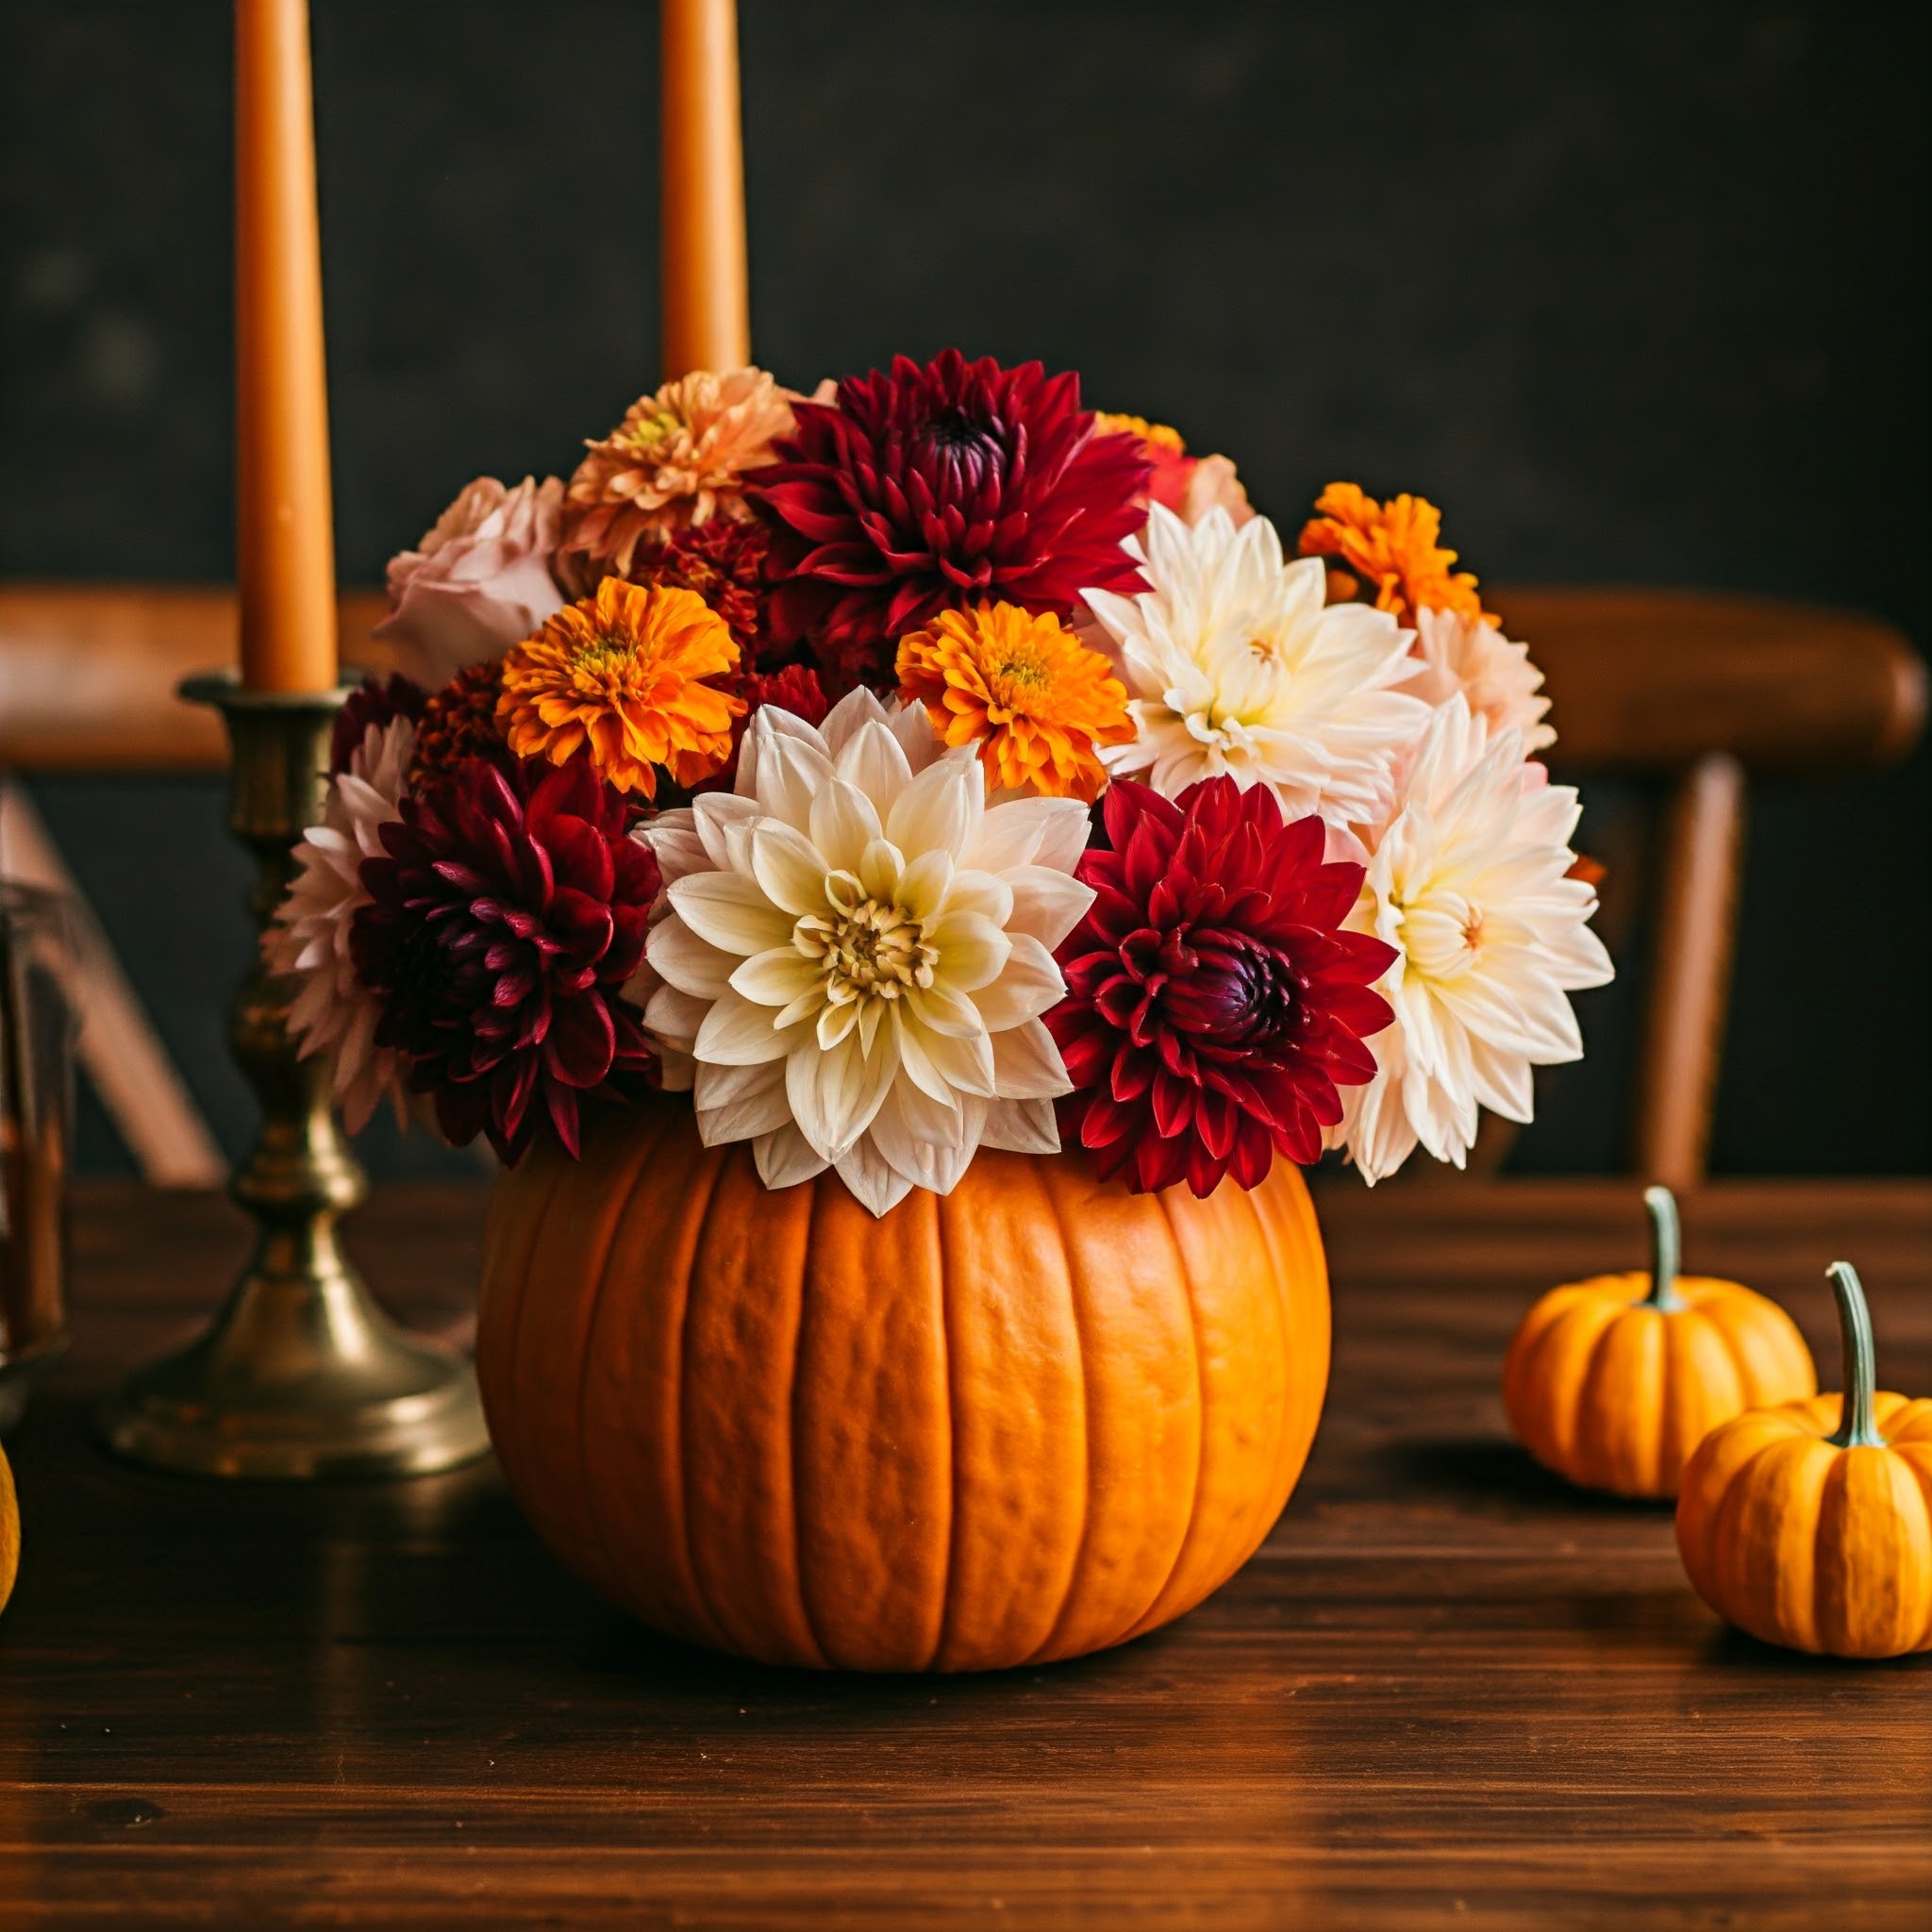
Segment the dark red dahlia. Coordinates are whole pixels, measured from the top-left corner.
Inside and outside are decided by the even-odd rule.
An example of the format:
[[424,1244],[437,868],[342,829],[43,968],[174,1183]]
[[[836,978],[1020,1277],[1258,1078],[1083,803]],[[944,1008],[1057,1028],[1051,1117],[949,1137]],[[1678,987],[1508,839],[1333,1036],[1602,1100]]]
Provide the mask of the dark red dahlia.
[[420,797],[402,800],[402,819],[381,830],[388,856],[364,859],[360,877],[373,901],[355,913],[350,948],[358,974],[382,1000],[376,1041],[408,1056],[412,1089],[433,1095],[441,1130],[458,1145],[484,1132],[506,1162],[515,1162],[547,1117],[567,1152],[578,1152],[578,1099],[615,1075],[644,1073],[654,1064],[638,1012],[618,995],[643,954],[647,912],[660,882],[654,856],[624,835],[630,815],[622,798],[580,760],[561,766],[506,759],[472,758]]
[[1087,852],[1077,873],[1098,897],[1058,953],[1070,996],[1046,1017],[1076,1091],[1060,1103],[1062,1136],[1091,1150],[1103,1178],[1124,1170],[1137,1192],[1183,1180],[1204,1197],[1230,1172],[1244,1189],[1259,1184],[1277,1152],[1304,1165],[1320,1158],[1323,1129],[1342,1117],[1337,1087],[1372,1079],[1376,1063],[1364,1040],[1391,1023],[1390,1006],[1370,988],[1396,956],[1378,939],[1342,929],[1364,877],[1360,864],[1324,862],[1324,826],[1313,816],[1285,825],[1273,793],[1219,776],[1191,787],[1174,803],[1141,785],[1118,779],[1105,796],[1105,824],[1112,850]]
[[746,700],[745,713],[733,721],[731,755],[727,762],[716,774],[692,788],[693,793],[732,790],[735,783],[739,756],[745,732],[758,710],[769,705],[797,716],[812,725],[821,724],[828,712],[828,702],[816,673],[809,665],[791,664],[772,674],[749,673],[729,680],[723,678],[710,680]]
[[771,655],[766,624],[766,561],[772,537],[762,523],[721,516],[676,532],[662,548],[637,559],[630,573],[631,581],[692,590],[724,620],[739,645],[746,665],[762,667]]
[[450,774],[479,752],[501,752],[504,740],[494,719],[501,693],[502,660],[500,657],[463,668],[449,683],[429,694],[420,712],[416,742],[408,774],[408,788],[415,792]]
[[420,720],[427,695],[419,685],[397,672],[385,679],[370,675],[349,694],[335,717],[331,736],[329,775],[334,778],[348,771],[353,754],[362,746],[368,726],[388,726],[398,715]]
[[835,684],[891,682],[895,641],[945,610],[993,598],[1067,617],[1085,588],[1138,591],[1141,579],[1120,545],[1142,525],[1149,468],[1136,437],[1095,431],[1094,416],[1081,408],[1077,375],[1047,376],[1038,361],[1009,370],[948,350],[924,368],[902,356],[884,373],[841,381],[835,405],[797,403],[795,434],[776,444],[779,461],[757,472],[746,491],[772,525],[770,627],[778,646],[808,641]]

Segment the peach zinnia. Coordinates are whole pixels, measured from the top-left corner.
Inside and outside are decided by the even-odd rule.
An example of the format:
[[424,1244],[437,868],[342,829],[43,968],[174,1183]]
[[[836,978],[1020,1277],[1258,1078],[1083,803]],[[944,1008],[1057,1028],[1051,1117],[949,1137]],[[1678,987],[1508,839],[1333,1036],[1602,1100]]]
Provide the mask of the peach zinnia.
[[793,429],[792,396],[766,372],[750,367],[725,373],[693,372],[638,400],[609,436],[588,444],[589,454],[570,480],[565,497],[560,563],[583,580],[592,581],[604,572],[628,575],[641,549],[646,556],[677,530],[705,525],[716,517],[748,517],[740,488],[743,475],[774,461],[774,441]]
[[1126,693],[1103,657],[1083,645],[1051,613],[1034,614],[1008,603],[982,604],[973,610],[942,612],[930,626],[900,640],[896,668],[904,696],[923,703],[932,723],[949,746],[977,743],[991,786],[1052,797],[1072,796],[1090,803],[1098,795],[1106,775],[1096,748],[1131,740],[1134,728],[1125,709]]
[[1344,603],[1363,594],[1404,625],[1412,625],[1419,609],[1448,611],[1477,621],[1497,622],[1483,612],[1474,574],[1451,571],[1458,553],[1440,546],[1441,512],[1431,502],[1404,493],[1380,504],[1353,483],[1329,484],[1314,506],[1318,514],[1305,525],[1298,543],[1301,556],[1327,558],[1330,600]]
[[679,785],[694,785],[722,768],[732,752],[732,721],[744,710],[743,702],[701,681],[737,668],[740,654],[725,624],[695,592],[679,588],[637,586],[606,577],[595,595],[558,611],[537,634],[511,649],[504,662],[496,717],[511,750],[521,758],[545,757],[560,766],[584,748],[593,768],[619,790],[655,797],[657,766],[665,766]]

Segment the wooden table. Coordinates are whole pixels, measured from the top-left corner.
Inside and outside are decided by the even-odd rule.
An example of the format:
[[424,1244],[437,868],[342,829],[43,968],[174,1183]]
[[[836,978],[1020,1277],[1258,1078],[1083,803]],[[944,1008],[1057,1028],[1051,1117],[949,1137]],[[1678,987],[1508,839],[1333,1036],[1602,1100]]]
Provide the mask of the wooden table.
[[[1495,1383],[1507,1336],[1538,1287],[1641,1257],[1635,1190],[1621,1182],[1387,1188],[1371,1196],[1350,1182],[1323,1194],[1338,1294],[1334,1389],[1308,1473],[1263,1552],[1214,1599],[1174,1626],[1111,1655],[1004,1676],[924,1680],[837,1678],[748,1667],[652,1638],[600,1605],[558,1568],[517,1517],[490,1465],[408,1485],[298,1490],[203,1485],[115,1465],[90,1440],[91,1409],[125,1368],[183,1330],[240,1257],[240,1227],[221,1203],[97,1186],[80,1201],[75,1353],[12,1444],[25,1512],[25,1570],[0,1630],[0,1925],[612,1924],[735,1926],[1908,1925],[1932,1923],[1932,1663],[1853,1666],[1784,1655],[1724,1631],[1683,1584],[1667,1509],[1584,1498],[1535,1470],[1505,1439]],[[1871,1284],[1886,1386],[1932,1388],[1932,1186],[1806,1183],[1716,1186],[1685,1203],[1689,1267],[1740,1275],[1786,1298],[1835,1380],[1836,1344],[1821,1267],[1844,1252]],[[474,1192],[392,1189],[357,1224],[369,1274],[420,1319],[460,1324],[481,1213]]]

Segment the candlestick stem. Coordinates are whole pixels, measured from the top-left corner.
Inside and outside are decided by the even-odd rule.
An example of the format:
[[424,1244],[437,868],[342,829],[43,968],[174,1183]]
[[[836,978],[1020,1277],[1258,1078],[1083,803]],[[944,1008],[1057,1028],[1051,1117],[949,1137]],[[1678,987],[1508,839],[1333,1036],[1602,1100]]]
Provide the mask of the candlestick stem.
[[[255,1253],[210,1328],[183,1351],[136,1373],[102,1419],[109,1445],[136,1460],[192,1474],[291,1479],[429,1473],[477,1457],[487,1445],[474,1378],[466,1362],[401,1331],[375,1304],[336,1240],[338,1219],[366,1197],[367,1182],[330,1109],[326,1060],[300,1058],[288,1028],[289,989],[258,961],[236,994],[231,1039],[237,1058],[260,1100],[263,1121],[258,1143],[230,1184],[233,1198],[259,1223]],[[189,680],[182,694],[222,709],[234,747],[230,829],[256,854],[259,874],[249,902],[258,926],[268,923],[293,872],[292,849],[304,827],[320,816],[332,718],[347,692],[279,693],[244,689],[226,675]]]

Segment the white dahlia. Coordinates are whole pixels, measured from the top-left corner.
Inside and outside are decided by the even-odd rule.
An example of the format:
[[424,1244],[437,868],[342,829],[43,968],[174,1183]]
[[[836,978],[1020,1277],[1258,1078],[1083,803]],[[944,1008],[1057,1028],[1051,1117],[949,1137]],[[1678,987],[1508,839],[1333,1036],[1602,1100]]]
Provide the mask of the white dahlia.
[[1543,674],[1531,662],[1527,644],[1508,640],[1489,621],[1452,611],[1424,609],[1417,614],[1417,632],[1410,675],[1401,689],[1436,708],[1460,691],[1473,712],[1486,720],[1491,732],[1520,730],[1525,753],[1533,753],[1554,743],[1557,733],[1543,721],[1551,701],[1541,693]]
[[1141,776],[1169,798],[1200,780],[1225,774],[1241,787],[1269,786],[1288,820],[1314,813],[1338,827],[1386,809],[1393,757],[1426,723],[1426,706],[1394,689],[1414,671],[1407,654],[1411,637],[1387,613],[1363,605],[1324,605],[1325,571],[1320,559],[1284,560],[1279,535],[1270,521],[1257,516],[1238,529],[1224,508],[1212,509],[1194,527],[1156,505],[1143,536],[1128,543],[1152,589],[1130,598],[1097,590],[1082,594],[1117,655],[1138,734],[1132,742],[1102,752],[1111,773]]
[[1041,1153],[1058,1148],[1051,1100],[1071,1090],[1059,1054],[1040,1017],[1064,995],[1053,952],[1094,896],[1071,875],[1087,841],[1088,811],[1077,800],[1027,798],[988,807],[974,747],[944,750],[920,705],[888,712],[861,690],[844,699],[817,729],[772,706],[759,710],[745,736],[734,792],[702,795],[691,808],[666,812],[643,833],[661,867],[666,891],[648,941],[647,1023],[665,1046],[667,1085],[679,1079],[682,1054],[693,1060],[695,1114],[707,1145],[751,1139],[764,1183],[782,1188],[833,1167],[858,1199],[880,1215],[916,1186],[948,1193],[980,1144]]
[[269,970],[291,980],[296,989],[288,1024],[304,1058],[327,1052],[333,1058],[332,1089],[350,1133],[360,1131],[386,1095],[393,1104],[399,1124],[406,1120],[406,1093],[398,1056],[374,1041],[380,1003],[357,976],[349,951],[354,912],[370,899],[359,879],[362,858],[383,854],[379,828],[400,816],[398,805],[416,741],[416,726],[408,718],[397,717],[386,724],[370,724],[348,767],[331,785],[322,824],[308,828],[295,853],[296,874],[261,942]]
[[1567,993],[1608,982],[1612,964],[1588,922],[1597,905],[1593,887],[1567,875],[1575,857],[1568,843],[1580,811],[1574,788],[1549,785],[1540,765],[1525,765],[1520,731],[1493,733],[1458,692],[1437,710],[1405,774],[1404,796],[1391,820],[1366,833],[1373,854],[1355,924],[1397,948],[1398,957],[1377,987],[1393,1008],[1395,1024],[1368,1041],[1379,1070],[1368,1086],[1341,1090],[1345,1115],[1329,1141],[1345,1148],[1370,1184],[1396,1170],[1418,1144],[1460,1167],[1475,1136],[1479,1105],[1521,1123],[1532,1118],[1531,1067],[1577,1059],[1583,1043]]

